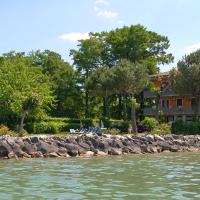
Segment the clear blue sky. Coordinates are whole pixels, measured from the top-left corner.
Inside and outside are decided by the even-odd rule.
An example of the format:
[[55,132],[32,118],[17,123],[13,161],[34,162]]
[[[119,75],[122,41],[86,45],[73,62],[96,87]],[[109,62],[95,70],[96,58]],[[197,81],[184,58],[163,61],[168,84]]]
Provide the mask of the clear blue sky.
[[42,49],[40,50],[49,49],[56,51],[62,55],[66,60],[70,61],[69,54],[69,50],[76,47],[75,39],[86,37],[88,32],[108,30],[125,25],[137,24],[139,23],[145,26],[149,29],[169,37],[171,44],[169,51],[173,53],[175,57],[175,63],[168,66],[161,66],[161,71],[165,71],[176,65],[176,61],[181,58],[186,53],[188,53],[195,49],[200,47],[200,0],[0,0],[0,54],[13,50],[27,52],[31,50]]

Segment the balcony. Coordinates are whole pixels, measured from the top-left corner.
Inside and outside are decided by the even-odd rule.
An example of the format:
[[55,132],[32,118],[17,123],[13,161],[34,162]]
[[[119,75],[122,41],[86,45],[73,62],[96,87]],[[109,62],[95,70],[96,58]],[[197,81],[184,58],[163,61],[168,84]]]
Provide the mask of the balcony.
[[[185,108],[181,107],[182,108],[161,108],[161,113],[162,111],[164,115],[192,115],[194,114],[194,110],[190,107]],[[153,108],[144,108],[143,110],[143,114],[147,116],[155,116],[156,114],[156,110]],[[200,107],[199,109],[199,115],[200,113]]]
[[[188,114],[194,114],[194,109],[193,109],[190,107],[185,107],[187,108],[181,107],[179,108],[163,108],[161,109],[164,114],[166,115],[170,115],[173,114],[171,115],[175,114],[177,115],[181,114],[179,115]],[[200,113],[200,109],[199,112],[197,113]]]

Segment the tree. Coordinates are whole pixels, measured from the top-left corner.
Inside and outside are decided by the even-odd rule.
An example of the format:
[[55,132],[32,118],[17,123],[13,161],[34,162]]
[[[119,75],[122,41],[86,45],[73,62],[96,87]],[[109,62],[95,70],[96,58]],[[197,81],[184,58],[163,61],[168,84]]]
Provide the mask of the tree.
[[195,114],[198,115],[199,113],[200,90],[200,50],[197,50],[197,51],[186,56],[181,60],[180,60],[177,65],[177,70],[175,69],[174,68],[171,72],[171,82],[173,90],[178,94],[182,96],[192,96],[195,98],[194,107]]
[[77,72],[79,75],[79,82],[82,86],[83,89],[85,93],[85,116],[88,117],[89,117],[90,112],[89,99],[89,88],[87,84],[86,85],[86,81],[90,75],[93,71],[95,69],[100,65],[101,65],[101,60],[102,44],[98,38],[90,36],[90,38],[85,40],[80,40],[78,46],[78,50],[71,50],[70,53],[71,57],[72,55],[74,62],[74,66],[75,64]]
[[[73,58],[75,67],[80,75],[80,83],[83,87],[85,94],[85,106],[86,110],[85,113],[88,117],[89,110],[90,88],[86,85],[86,81],[92,72],[99,68],[111,68],[119,63],[121,59],[125,59],[133,63],[141,63],[147,67],[147,71],[150,75],[159,71],[157,64],[162,64],[169,63],[174,60],[172,54],[166,52],[169,47],[169,39],[165,36],[160,35],[154,32],[148,30],[144,26],[140,25],[125,26],[108,32],[90,33],[89,35],[89,39],[79,41],[78,48],[77,50],[71,50],[70,54]],[[120,93],[114,98],[118,100],[118,118],[121,119],[123,97]]]
[[170,45],[167,37],[158,34],[152,31],[147,30],[144,26],[140,25],[133,25],[129,27],[125,26],[121,28],[118,28],[110,32],[109,32],[108,36],[107,41],[111,47],[110,50],[112,52],[114,60],[119,61],[122,59],[126,59],[133,63],[138,62],[144,64],[147,68],[149,74],[157,73],[158,69],[157,64],[162,64],[169,63],[174,60],[172,54],[166,52]]
[[49,77],[56,98],[56,102],[55,107],[51,112],[54,116],[58,116],[61,117],[65,116],[72,117],[80,117],[82,110],[82,93],[79,86],[77,85],[76,80],[76,75],[71,65],[62,59],[61,55],[53,51],[47,50],[46,50],[42,52],[41,51],[31,52],[30,55],[33,59],[33,66],[40,67],[42,68],[42,72]]
[[15,116],[19,119],[20,117],[19,129],[17,129],[21,132],[23,128],[23,125],[26,114],[30,113],[36,110],[46,111],[48,109],[53,105],[54,99],[49,82],[48,81],[48,77],[44,75],[39,67],[37,68],[31,66],[30,59],[24,56],[16,57],[10,57],[9,60],[6,56],[1,59],[0,66],[0,107],[1,117],[11,116]]
[[90,88],[91,92],[92,95],[101,97],[102,98],[103,98],[104,109],[103,113],[104,117],[109,117],[109,108],[108,104],[109,96],[113,94],[114,93],[113,88],[113,83],[112,74],[110,68],[99,68],[92,72],[91,75],[88,77],[87,82],[87,86]]
[[133,131],[137,133],[136,119],[136,115],[135,110],[137,106],[137,104],[134,98],[136,94],[138,94],[147,86],[148,82],[148,76],[146,67],[144,65],[137,63],[132,63],[126,60],[121,60],[121,62],[116,66],[111,68],[114,80],[113,83],[113,87],[115,91],[116,94],[121,94],[125,95],[129,99],[131,107],[131,115],[132,127]]

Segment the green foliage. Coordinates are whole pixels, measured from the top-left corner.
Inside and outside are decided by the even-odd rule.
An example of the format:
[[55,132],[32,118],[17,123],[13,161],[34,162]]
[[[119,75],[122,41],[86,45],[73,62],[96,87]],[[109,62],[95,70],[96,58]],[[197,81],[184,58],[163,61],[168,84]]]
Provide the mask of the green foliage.
[[124,133],[128,133],[128,129],[130,128],[130,122],[126,121],[124,121],[120,124],[119,129],[120,131]]
[[141,121],[141,125],[148,129],[150,132],[156,128],[157,125],[158,127],[158,122],[155,118],[151,117],[145,117],[144,120]]
[[16,134],[16,133],[12,131],[6,126],[2,124],[0,126],[0,135],[6,135],[15,136]]
[[153,134],[162,135],[172,134],[171,133],[171,125],[166,123],[162,123],[160,124],[159,124],[155,127],[154,128],[152,131]]
[[175,92],[181,96],[192,96],[196,98],[192,107],[196,115],[198,113],[200,97],[200,50],[197,50],[197,51],[190,54],[184,57],[183,59],[178,62],[177,67],[178,70],[173,69],[171,72],[171,81],[172,87]]
[[189,122],[183,122],[182,120],[178,120],[174,122],[173,121],[171,128],[171,132],[172,134],[176,134],[191,135],[200,134],[200,122],[198,121],[187,123]]
[[27,125],[26,129],[27,127],[28,132],[37,134],[41,134],[45,133],[50,134],[54,134],[64,132],[69,132],[70,129],[80,129],[80,124],[76,123],[57,122],[50,121],[48,122],[39,122]]
[[33,113],[37,110],[46,110],[50,109],[53,105],[54,99],[49,81],[47,76],[42,73],[41,68],[36,68],[31,65],[32,59],[23,55],[19,54],[10,53],[9,56],[5,54],[0,65],[0,91],[1,89],[0,98],[0,110],[1,120],[9,125],[12,123],[9,121],[3,121],[8,118],[13,117],[17,118],[15,125],[18,121],[18,120],[24,112],[29,113]]
[[121,133],[121,131],[120,130],[115,128],[110,128],[112,129],[106,129],[104,132],[104,134],[115,135],[120,135]]
[[104,117],[100,119],[103,121],[104,127],[108,128],[111,127],[111,122],[109,118],[108,117]]

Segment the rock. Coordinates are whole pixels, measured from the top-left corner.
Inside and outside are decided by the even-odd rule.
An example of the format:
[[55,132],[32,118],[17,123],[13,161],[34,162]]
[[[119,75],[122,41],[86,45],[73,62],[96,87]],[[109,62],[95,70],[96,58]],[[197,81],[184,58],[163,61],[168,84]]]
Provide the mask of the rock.
[[166,142],[160,142],[159,145],[161,147],[162,151],[170,150],[171,146]]
[[94,152],[90,151],[86,151],[84,154],[80,154],[83,156],[90,157],[90,156],[94,156]]
[[111,145],[112,147],[117,148],[123,148],[124,146],[120,140],[112,140]]
[[58,152],[57,153],[65,155],[66,153],[67,155],[67,149],[63,147],[59,147],[58,150]]
[[175,152],[177,152],[181,150],[179,146],[178,145],[174,145],[170,147],[170,151]]
[[0,157],[7,157],[10,152],[14,152],[13,151],[10,145],[5,141],[1,141],[0,144]]
[[26,158],[31,158],[31,155],[28,154],[24,152],[23,156],[21,157]]
[[15,158],[16,155],[15,154],[12,150],[11,152],[9,152],[7,156],[8,156],[9,159]]
[[43,141],[40,141],[40,142],[36,144],[37,148],[37,150],[42,152],[44,154],[48,154],[54,152],[58,152],[58,147],[54,144],[50,144]]
[[56,152],[52,152],[47,155],[50,157],[60,157]]
[[108,154],[102,151],[97,151],[96,155],[99,156],[104,156],[108,155]]
[[149,142],[153,142],[154,140],[154,136],[149,134],[147,135],[146,136],[146,140]]
[[79,149],[77,145],[71,144],[66,144],[67,153],[71,156],[77,156],[78,154]]
[[87,151],[91,150],[90,149],[90,147],[86,142],[85,144],[82,140],[81,142],[78,142],[78,145]]
[[136,146],[133,146],[129,147],[129,152],[135,154],[141,154],[142,152],[140,147]]
[[37,157],[35,158],[44,157],[42,153],[43,152],[38,151],[36,152],[35,152],[30,156],[33,157]]
[[155,141],[164,141],[166,140],[162,137],[156,134],[154,136]]
[[98,147],[97,145],[98,150],[103,151],[106,153],[108,153],[108,152],[110,149],[111,148],[107,141],[101,141],[98,145]]
[[39,142],[39,138],[34,136],[35,137],[30,137],[31,142],[34,143],[38,143]]
[[121,155],[122,153],[122,149],[112,148],[111,149],[109,152],[110,155]]
[[36,152],[37,150],[37,148],[35,144],[30,144],[26,142],[25,141],[24,146],[22,149],[23,151],[29,154],[33,153],[31,152]]

